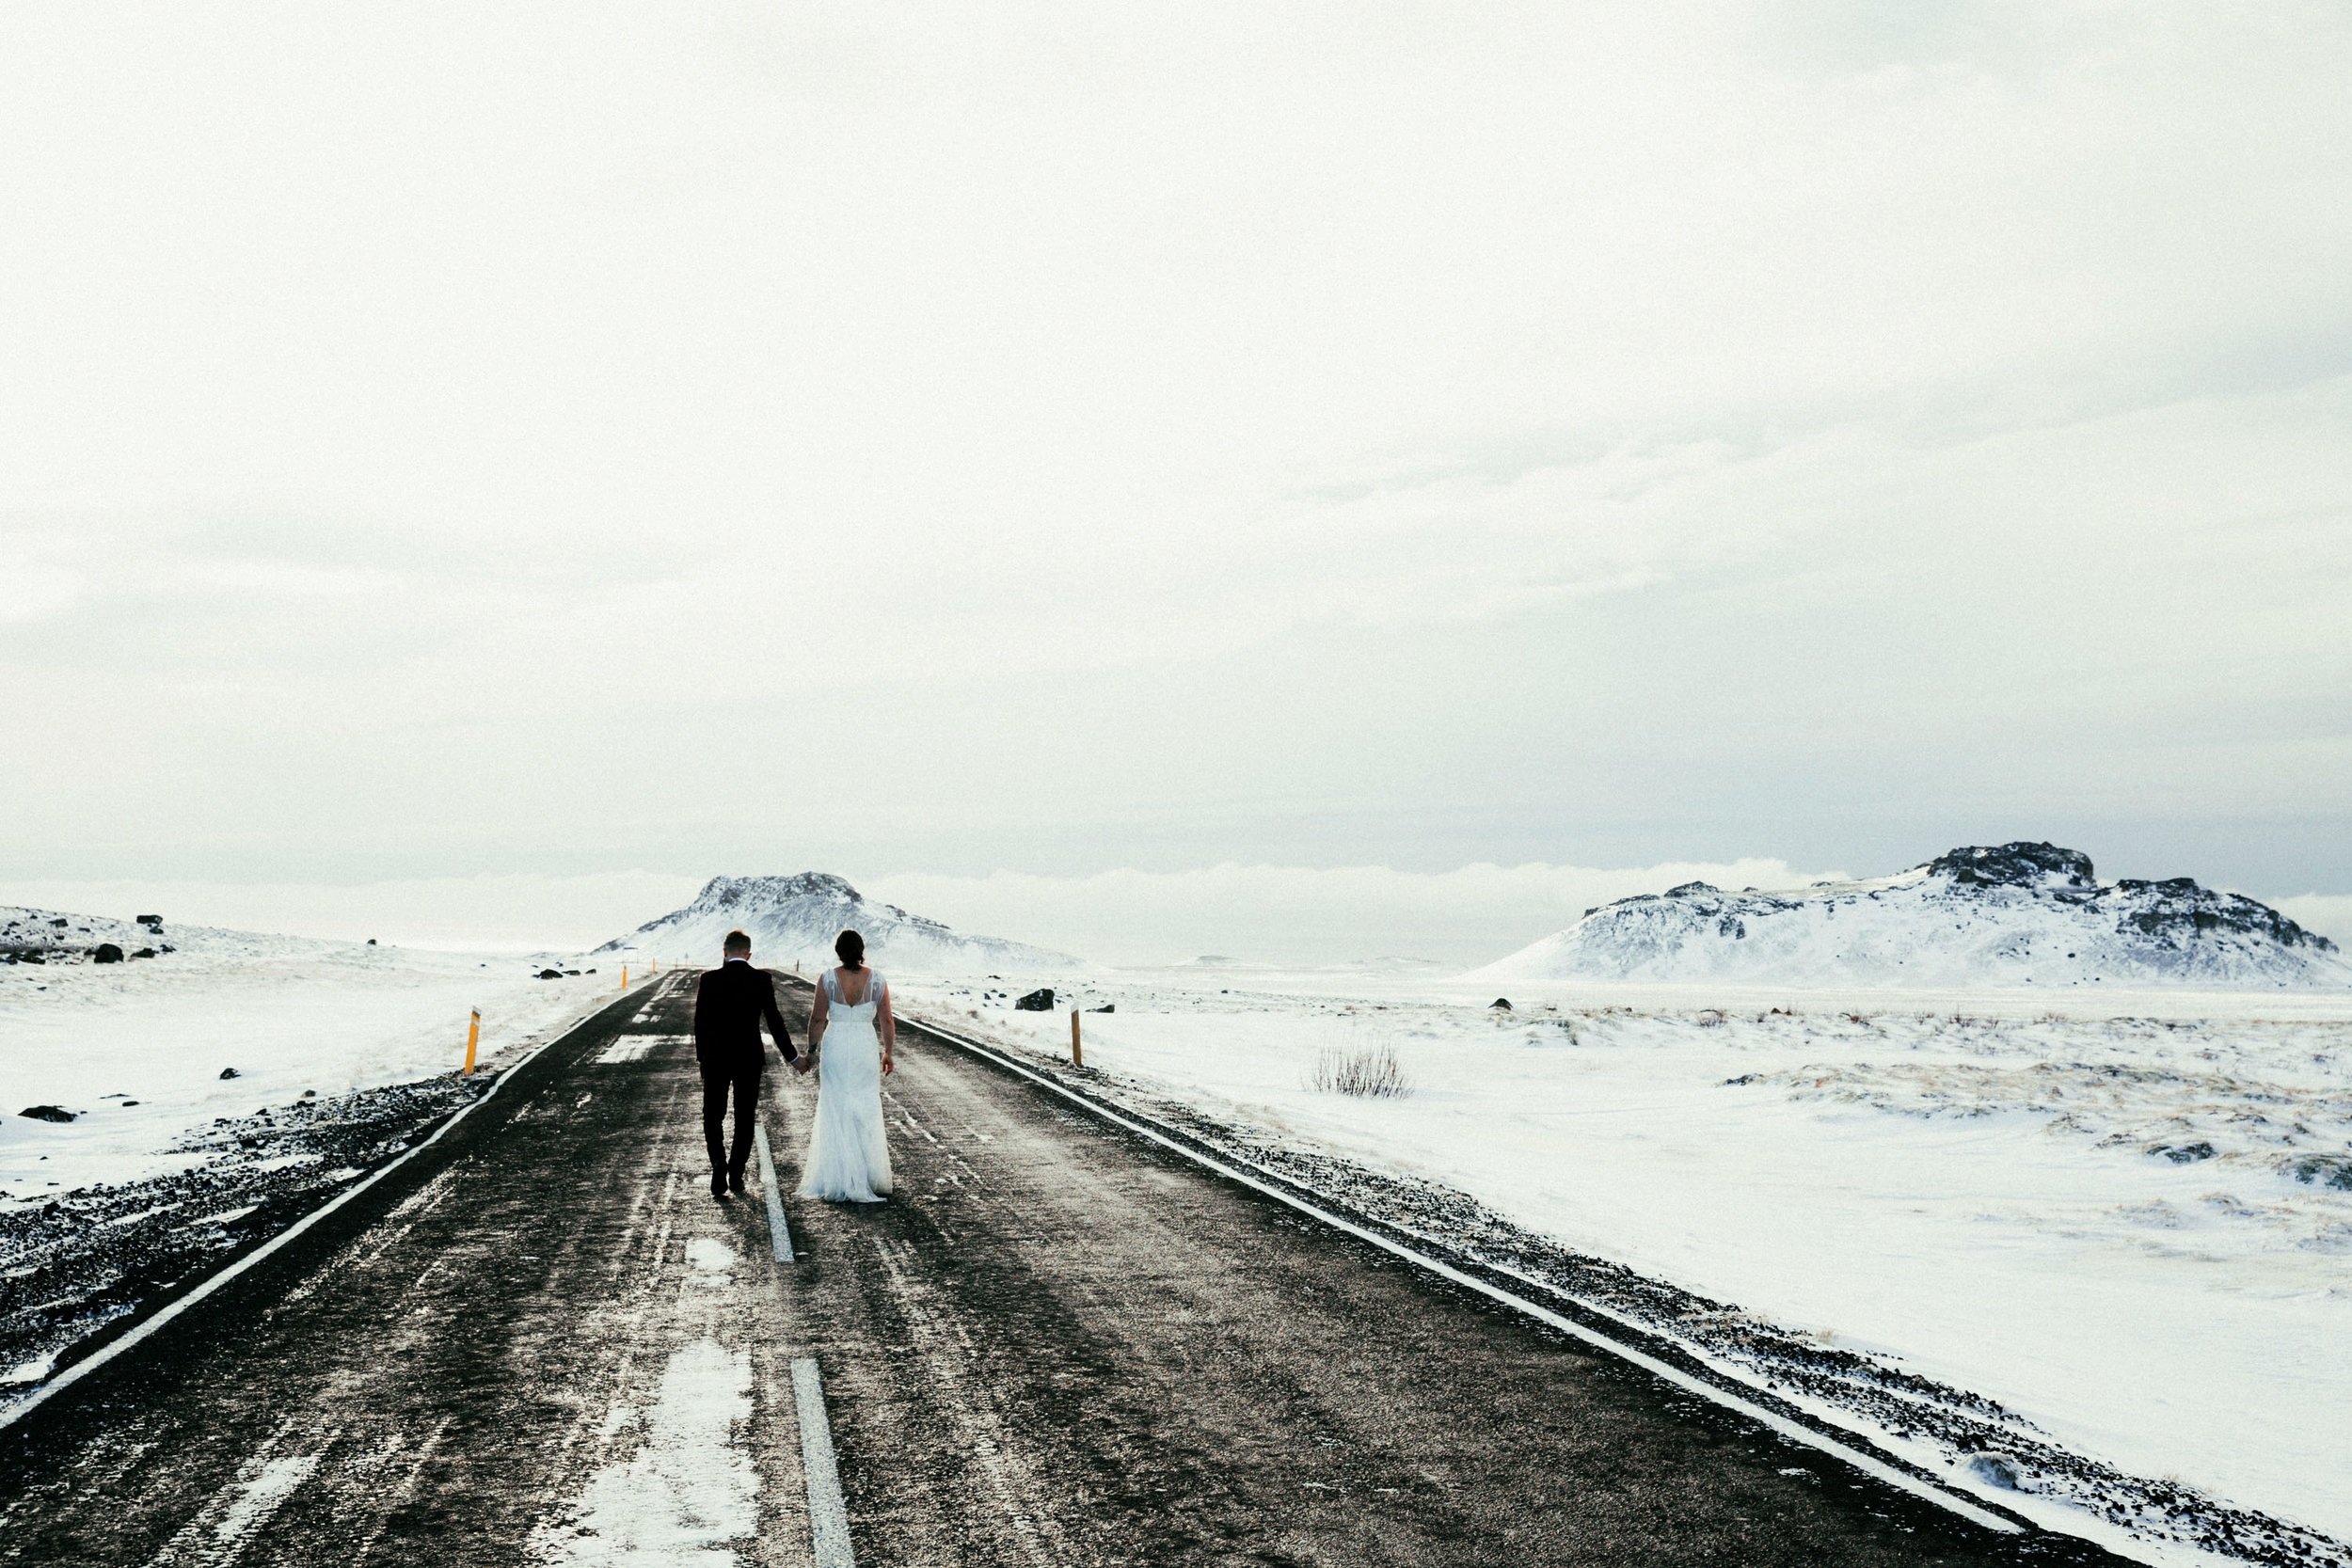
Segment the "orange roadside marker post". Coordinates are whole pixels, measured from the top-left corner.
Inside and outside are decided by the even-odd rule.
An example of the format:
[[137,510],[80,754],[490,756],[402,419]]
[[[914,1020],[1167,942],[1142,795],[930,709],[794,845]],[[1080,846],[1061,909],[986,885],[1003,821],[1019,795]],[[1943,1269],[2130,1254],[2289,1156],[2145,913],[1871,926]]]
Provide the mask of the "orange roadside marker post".
[[621,990],[625,991],[628,988],[628,964],[623,964],[621,974]]
[[1080,1010],[1074,1006],[1071,1012],[1071,1054],[1073,1067],[1083,1067]]
[[471,1009],[471,1015],[467,1043],[463,1075],[469,1076],[474,1073],[481,1021],[479,1008]]

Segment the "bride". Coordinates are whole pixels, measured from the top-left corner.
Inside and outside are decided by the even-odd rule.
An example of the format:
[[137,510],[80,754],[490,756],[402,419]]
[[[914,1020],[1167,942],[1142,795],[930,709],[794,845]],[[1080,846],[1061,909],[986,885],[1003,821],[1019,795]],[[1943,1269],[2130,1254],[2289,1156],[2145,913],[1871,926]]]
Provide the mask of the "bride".
[[826,971],[819,980],[808,1027],[808,1060],[818,1075],[819,1093],[815,1127],[803,1163],[799,1196],[836,1201],[878,1202],[892,1193],[893,1178],[881,1105],[881,1076],[894,1071],[895,1023],[886,982],[864,963],[864,940],[856,930],[843,930],[834,943],[842,967]]

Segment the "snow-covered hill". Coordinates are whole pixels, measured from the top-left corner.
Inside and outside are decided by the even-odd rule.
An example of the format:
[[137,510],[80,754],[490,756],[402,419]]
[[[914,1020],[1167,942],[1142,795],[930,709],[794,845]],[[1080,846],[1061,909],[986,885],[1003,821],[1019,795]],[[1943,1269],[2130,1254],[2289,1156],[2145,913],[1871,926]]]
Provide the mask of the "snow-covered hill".
[[1723,980],[1769,985],[2024,986],[2038,987],[2175,985],[2213,989],[2352,987],[2352,968],[2330,942],[2253,899],[2203,888],[2189,878],[2099,883],[2088,855],[2042,842],[1959,848],[1893,877],[1775,892],[1727,893],[1699,881],[1588,910],[1576,924],[1474,974],[1494,981],[1562,979],[1666,982]]
[[833,942],[843,928],[854,928],[866,938],[870,960],[877,968],[911,973],[962,973],[997,970],[1066,970],[1081,966],[1081,959],[1006,939],[961,934],[946,926],[864,897],[842,878],[818,871],[782,877],[716,877],[688,905],[597,949],[599,953],[629,949],[714,963],[726,932],[739,927],[752,936],[759,962],[818,968],[834,963]]

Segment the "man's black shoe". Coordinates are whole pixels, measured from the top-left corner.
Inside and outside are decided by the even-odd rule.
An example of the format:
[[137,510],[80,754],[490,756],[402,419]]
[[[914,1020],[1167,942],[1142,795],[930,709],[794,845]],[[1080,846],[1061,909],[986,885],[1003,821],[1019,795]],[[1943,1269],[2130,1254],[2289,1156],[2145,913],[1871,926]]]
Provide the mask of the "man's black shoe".
[[711,1176],[711,1192],[714,1198],[724,1199],[729,1196],[727,1175],[722,1170],[714,1169]]
[[730,1170],[727,1180],[727,1186],[733,1194],[740,1196],[745,1192],[744,1173],[740,1170]]

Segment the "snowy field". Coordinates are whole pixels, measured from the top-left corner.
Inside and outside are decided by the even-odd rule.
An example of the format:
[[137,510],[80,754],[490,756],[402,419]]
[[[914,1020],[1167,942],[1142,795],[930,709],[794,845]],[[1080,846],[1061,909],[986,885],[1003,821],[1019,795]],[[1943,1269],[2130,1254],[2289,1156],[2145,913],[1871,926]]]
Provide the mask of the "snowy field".
[[[166,927],[170,951],[150,959],[102,965],[84,960],[0,965],[0,1210],[95,1183],[123,1183],[167,1174],[204,1156],[177,1148],[217,1117],[247,1117],[258,1109],[448,1073],[461,1065],[470,1007],[483,1011],[482,1062],[490,1064],[545,1038],[612,994],[618,971],[536,980],[540,963],[514,956],[429,952]],[[38,1105],[74,1113],[72,1122],[38,1120],[20,1114]]]
[[[1050,1015],[1010,1009],[1017,985],[906,981],[902,1004],[1042,1056],[1067,1054],[1069,1005],[1117,1006],[1086,1018],[1087,1065],[1144,1091],[1375,1169],[1452,1187],[1527,1228],[1838,1346],[1997,1401],[2058,1445],[2138,1477],[2166,1479],[2340,1539],[2352,1538],[2352,998],[2328,995],[1899,993],[1594,987],[1513,993],[1513,1011],[1492,1009],[1493,990],[1395,971],[1307,974],[1194,967],[1080,979]],[[1392,1048],[1411,1085],[1397,1098],[1353,1098],[1311,1087],[1319,1053]],[[2081,1528],[2056,1488],[2002,1500]],[[1883,1432],[1888,1447],[1947,1473],[1957,1457]],[[2137,1555],[2189,1560],[2143,1540]]]

